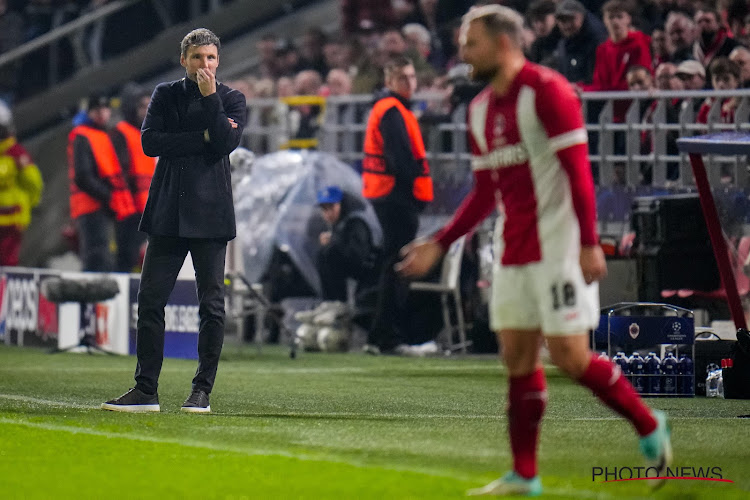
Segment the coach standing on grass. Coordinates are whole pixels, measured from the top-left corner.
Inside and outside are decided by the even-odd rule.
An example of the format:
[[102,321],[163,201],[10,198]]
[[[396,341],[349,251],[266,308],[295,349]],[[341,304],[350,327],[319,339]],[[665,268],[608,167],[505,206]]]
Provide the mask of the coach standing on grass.
[[139,229],[149,235],[138,297],[136,386],[122,396],[102,404],[103,409],[131,412],[159,411],[157,388],[163,357],[165,332],[164,309],[186,255],[190,252],[195,269],[200,321],[198,345],[199,365],[192,383],[192,392],[181,408],[187,412],[210,412],[209,398],[215,379],[224,333],[224,271],[227,241],[235,237],[236,232],[228,154],[238,146],[246,120],[246,104],[243,94],[216,81],[220,44],[219,38],[207,29],[195,29],[182,39],[180,63],[186,70],[186,78],[156,86],[142,128],[142,145],[146,155],[159,158],[149,191],[148,199]]

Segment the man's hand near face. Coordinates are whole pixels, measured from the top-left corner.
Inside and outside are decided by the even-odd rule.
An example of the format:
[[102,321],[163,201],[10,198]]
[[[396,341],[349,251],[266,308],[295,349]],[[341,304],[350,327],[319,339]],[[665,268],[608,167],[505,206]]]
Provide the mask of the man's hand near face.
[[205,97],[212,94],[216,92],[216,82],[215,75],[210,71],[206,69],[198,68],[196,74],[196,78],[200,92]]

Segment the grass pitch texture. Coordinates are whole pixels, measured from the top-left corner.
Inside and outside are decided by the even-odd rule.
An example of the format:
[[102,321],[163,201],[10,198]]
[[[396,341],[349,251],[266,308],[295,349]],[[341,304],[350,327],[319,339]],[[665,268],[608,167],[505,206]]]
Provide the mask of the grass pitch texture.
[[[211,401],[212,415],[183,414],[179,408],[188,393],[197,362],[165,359],[159,389],[161,414],[124,414],[99,410],[99,404],[126,391],[133,383],[134,358],[62,354],[51,355],[37,350],[0,346],[0,499],[72,498],[341,499],[462,498],[466,489],[481,486],[505,472],[511,465],[504,410],[507,375],[492,357],[408,359],[347,354],[307,354],[291,361],[283,348],[268,347],[259,356],[252,347],[226,346]],[[649,399],[650,405],[667,411],[672,419],[676,467],[720,467],[722,476],[735,482],[672,481],[652,496],[644,481],[602,483],[603,477],[592,480],[593,467],[641,467],[635,432],[583,390],[548,367],[549,402],[541,436],[540,467],[546,498],[601,499],[672,498],[750,498],[750,420],[736,417],[750,412],[750,401],[703,399]]]

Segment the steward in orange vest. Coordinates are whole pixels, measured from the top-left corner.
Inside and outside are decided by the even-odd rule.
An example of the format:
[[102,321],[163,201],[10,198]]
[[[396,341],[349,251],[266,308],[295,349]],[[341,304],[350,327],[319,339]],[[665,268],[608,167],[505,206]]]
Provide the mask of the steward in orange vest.
[[141,142],[141,129],[150,100],[151,93],[145,88],[129,83],[123,90],[121,100],[121,108],[123,119],[117,123],[111,134],[112,141],[117,152],[126,179],[133,197],[137,213],[142,214],[144,210],[148,196],[149,187],[156,167],[156,159],[145,155]]
[[80,253],[84,271],[110,271],[114,270],[110,248],[112,219],[123,221],[131,218],[136,212],[134,201],[123,174],[119,159],[106,128],[111,115],[107,97],[98,95],[90,97],[86,116],[69,134],[67,152],[69,169],[71,218],[75,220],[80,240]]
[[380,272],[377,303],[372,324],[368,333],[368,350],[385,352],[393,351],[407,340],[404,335],[409,321],[406,300],[408,293],[408,285],[396,275],[393,266],[399,259],[399,250],[416,237],[419,225],[419,214],[433,198],[433,186],[423,141],[416,117],[410,110],[410,100],[417,87],[417,79],[413,63],[406,57],[398,56],[388,61],[385,66],[385,80],[387,91],[376,101],[369,117],[365,137],[362,181],[363,185],[363,196],[371,201],[383,232],[382,266]]
[[421,209],[427,203],[433,200],[433,186],[423,140],[417,119],[409,108],[410,104],[409,100],[392,91],[388,91],[375,103],[368,121],[365,138],[362,180],[363,184],[363,196],[373,201],[391,201],[412,204]]

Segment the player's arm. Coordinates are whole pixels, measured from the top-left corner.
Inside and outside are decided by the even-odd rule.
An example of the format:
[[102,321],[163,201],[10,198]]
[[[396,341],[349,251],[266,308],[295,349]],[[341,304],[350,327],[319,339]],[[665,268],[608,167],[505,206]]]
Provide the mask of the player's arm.
[[174,102],[169,95],[170,89],[168,84],[160,84],[154,90],[141,131],[141,138],[143,150],[146,155],[152,157],[171,157],[198,155],[206,152],[206,144],[203,131],[179,132],[169,132],[165,130],[166,117],[170,112],[175,113]]
[[588,283],[606,276],[606,266],[599,242],[596,226],[596,208],[593,179],[588,154],[587,134],[582,116],[580,101],[568,83],[561,80],[551,80],[540,91],[536,98],[536,111],[547,133],[552,147],[555,151],[561,166],[568,176],[574,210],[579,223],[581,250],[581,265],[584,277]]
[[[402,252],[404,258],[397,266],[397,270],[404,276],[413,278],[422,276],[428,272],[447,250],[451,243],[471,230],[492,212],[495,207],[495,191],[491,176],[491,170],[474,170],[474,184],[470,192],[461,204],[452,220],[432,238],[426,241],[415,242],[407,246]],[[470,130],[468,134],[470,148],[473,156],[473,166],[480,155],[480,151]]]

